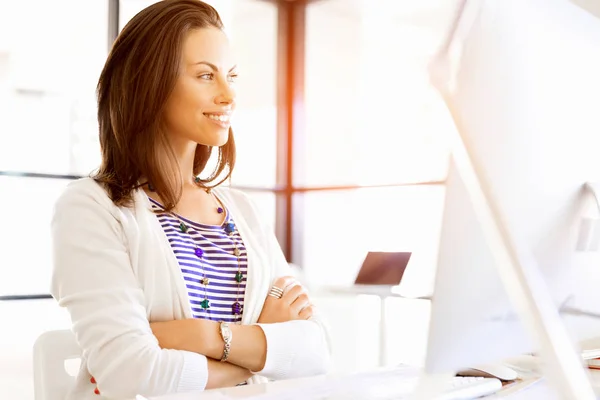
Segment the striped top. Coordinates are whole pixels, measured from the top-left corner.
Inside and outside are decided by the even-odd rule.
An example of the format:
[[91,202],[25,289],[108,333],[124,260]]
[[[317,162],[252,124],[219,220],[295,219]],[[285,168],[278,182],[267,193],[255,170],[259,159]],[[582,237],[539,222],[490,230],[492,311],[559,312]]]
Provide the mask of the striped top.
[[[242,315],[234,315],[233,307],[236,300],[243,307],[247,276],[247,252],[237,228],[230,236],[224,228],[226,224],[234,222],[227,210],[225,210],[225,220],[221,226],[207,225],[194,222],[178,215],[173,215],[164,211],[162,205],[150,197],[150,202],[165,233],[179,264],[187,289],[193,317],[233,323],[241,323]],[[236,247],[240,250],[239,269],[243,276],[242,280],[239,284],[235,279],[238,272],[238,258],[234,253]],[[180,220],[189,228],[184,233],[180,227]],[[204,308],[202,303],[207,299],[209,308]],[[208,285],[203,284],[204,278],[208,278]]]

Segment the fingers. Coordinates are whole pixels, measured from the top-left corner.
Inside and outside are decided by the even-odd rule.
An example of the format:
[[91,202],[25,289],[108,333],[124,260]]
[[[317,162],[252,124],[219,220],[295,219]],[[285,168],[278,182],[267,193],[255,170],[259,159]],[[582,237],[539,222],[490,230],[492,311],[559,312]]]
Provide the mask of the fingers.
[[276,299],[280,299],[283,295],[283,291],[281,288],[274,286],[272,286],[268,294],[268,297],[271,297]]
[[283,276],[278,278],[273,282],[272,286],[276,286],[284,291],[289,285],[295,282],[295,278],[291,276]]
[[300,318],[305,320],[310,318],[313,316],[314,310],[314,306],[310,304],[309,305],[300,311],[299,314],[298,314]]
[[271,286],[267,297],[266,302],[270,302],[278,300],[282,298],[284,293],[289,286],[295,282],[295,278],[291,276],[283,276],[276,279]]
[[301,285],[296,283],[296,284],[292,285],[284,294],[282,298],[282,300],[286,303],[290,305],[302,294],[306,292],[305,291],[304,289]]
[[295,313],[299,313],[301,310],[310,305],[310,302],[308,297],[306,293],[302,293],[291,303],[290,307]]

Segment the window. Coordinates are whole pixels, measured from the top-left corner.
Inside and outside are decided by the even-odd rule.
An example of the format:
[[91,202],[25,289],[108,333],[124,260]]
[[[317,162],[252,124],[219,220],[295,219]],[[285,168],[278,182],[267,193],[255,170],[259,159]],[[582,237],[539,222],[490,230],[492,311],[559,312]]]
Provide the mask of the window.
[[2,224],[0,224],[0,236],[2,240],[0,264],[0,295],[17,295],[45,293],[49,292],[52,263],[50,228],[50,222],[55,201],[64,189],[68,181],[60,179],[30,178],[0,176],[0,187],[2,191],[0,202],[2,210]]
[[443,180],[447,172],[448,150],[444,143],[443,134],[449,120],[440,117],[438,111],[441,105],[434,91],[428,83],[426,63],[447,25],[440,23],[436,30],[410,23],[408,18],[416,18],[418,11],[434,19],[424,5],[417,6],[404,2],[377,2],[361,8],[338,0],[330,0],[311,3],[306,9],[306,51],[305,74],[306,110],[305,153],[297,156],[298,166],[295,170],[295,184],[301,186],[320,186],[352,184],[370,185]]
[[52,1],[38,0],[19,2],[0,0],[2,11],[0,18],[0,170],[11,170],[57,174],[86,174],[96,167],[99,161],[96,117],[95,88],[100,71],[107,54],[107,23],[108,9],[106,0],[92,0],[84,2],[73,0]]
[[275,223],[275,210],[276,194],[270,191],[256,191],[248,191],[247,194],[251,200],[254,204],[259,214],[263,219],[263,221],[267,226],[274,227]]
[[127,23],[132,18],[139,12],[145,8],[155,3],[160,0],[119,0],[119,31],[121,31]]
[[[411,251],[411,290],[427,293],[432,289],[444,197],[443,181],[447,174],[449,151],[445,134],[454,127],[445,107],[428,80],[427,61],[444,36],[451,14],[452,2],[390,2],[378,0],[368,3],[328,0],[310,3],[306,8],[305,60],[304,64],[306,116],[302,151],[295,155],[294,174],[296,229],[301,235],[294,239],[294,253],[311,283],[321,285],[352,283],[368,251]],[[339,186],[356,189],[339,191]]]
[[[54,175],[89,174],[99,162],[96,114],[95,88],[100,71],[107,54],[108,22],[108,2],[104,0],[64,0],[58,1],[32,0],[25,2],[0,0],[0,83],[0,171]],[[0,295],[14,295],[48,293],[51,262],[49,225],[52,208],[57,197],[68,181],[61,179],[0,176],[0,207],[3,211],[0,235],[2,239],[0,247]]]
[[237,83],[237,109],[232,127],[236,136],[237,156],[236,166],[231,183],[235,185],[269,188],[274,187],[276,182],[277,132],[277,6],[269,2],[253,0],[210,0],[211,4],[220,11],[238,61],[239,79]]

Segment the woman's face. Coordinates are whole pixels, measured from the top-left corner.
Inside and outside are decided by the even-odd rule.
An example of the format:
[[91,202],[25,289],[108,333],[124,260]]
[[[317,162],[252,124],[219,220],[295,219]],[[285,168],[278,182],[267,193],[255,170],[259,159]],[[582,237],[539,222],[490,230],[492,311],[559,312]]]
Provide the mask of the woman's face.
[[230,47],[226,35],[219,29],[210,27],[191,31],[184,40],[182,48],[181,70],[173,91],[167,101],[165,111],[164,120],[167,131],[174,143],[184,145],[191,142],[209,146],[222,146],[227,142],[231,116],[235,107],[235,101],[234,82],[237,76],[235,65],[233,61]]

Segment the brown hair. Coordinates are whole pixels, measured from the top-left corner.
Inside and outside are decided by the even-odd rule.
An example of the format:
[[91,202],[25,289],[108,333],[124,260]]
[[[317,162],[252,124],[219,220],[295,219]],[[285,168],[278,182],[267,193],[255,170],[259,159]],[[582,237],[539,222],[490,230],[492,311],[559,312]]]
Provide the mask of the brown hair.
[[[164,106],[174,87],[180,72],[182,44],[188,32],[195,29],[211,27],[223,29],[223,25],[218,13],[213,7],[199,0],[162,0],[146,8],[133,17],[123,29],[114,43],[100,76],[97,87],[99,134],[102,157],[101,166],[93,178],[105,186],[112,201],[117,205],[124,206],[131,205],[134,190],[148,182],[138,182],[144,176],[153,186],[168,211],[178,203],[182,193],[181,177],[176,156],[162,127],[162,117]],[[199,185],[207,187],[226,171],[226,176],[213,186],[217,186],[229,178],[235,163],[235,143],[231,127],[227,143],[219,148],[216,168],[209,176],[198,181]],[[204,169],[212,152],[212,147],[197,144],[193,169],[194,175],[199,175]]]

